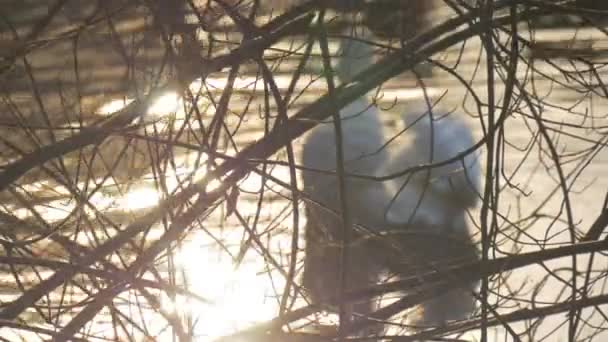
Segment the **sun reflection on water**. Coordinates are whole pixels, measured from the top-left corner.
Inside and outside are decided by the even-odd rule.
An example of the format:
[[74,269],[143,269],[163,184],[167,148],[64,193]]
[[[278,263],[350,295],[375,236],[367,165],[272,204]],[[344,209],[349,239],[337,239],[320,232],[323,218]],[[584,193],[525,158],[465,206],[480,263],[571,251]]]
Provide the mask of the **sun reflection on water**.
[[132,102],[133,102],[133,99],[125,98],[123,99],[118,99],[112,100],[104,104],[99,108],[96,111],[97,114],[102,115],[109,115],[115,113],[119,111],[128,105]]
[[124,196],[118,199],[117,204],[119,207],[126,208],[133,210],[148,208],[156,205],[159,201],[159,195],[157,191],[150,187],[143,187],[145,188],[135,189],[130,191]]
[[[235,331],[248,325],[273,318],[276,314],[277,300],[273,293],[269,275],[265,273],[260,274],[259,264],[249,260],[236,267],[232,259],[209,238],[205,238],[202,234],[198,234],[195,238],[184,245],[177,254],[177,263],[186,275],[190,290],[210,300],[210,303],[203,303],[182,297],[171,299],[165,297],[162,303],[165,308],[189,317],[190,322],[194,322],[192,328],[196,341],[210,341]],[[273,277],[274,285],[280,288],[284,283],[279,276]],[[226,240],[233,240],[228,236]]]
[[[177,112],[181,106],[181,98],[176,92],[168,92],[153,100],[147,111],[147,115],[155,118],[159,118]],[[107,102],[97,109],[96,113],[100,115],[111,115],[123,109],[135,100],[131,98],[125,98],[121,99],[115,99]]]

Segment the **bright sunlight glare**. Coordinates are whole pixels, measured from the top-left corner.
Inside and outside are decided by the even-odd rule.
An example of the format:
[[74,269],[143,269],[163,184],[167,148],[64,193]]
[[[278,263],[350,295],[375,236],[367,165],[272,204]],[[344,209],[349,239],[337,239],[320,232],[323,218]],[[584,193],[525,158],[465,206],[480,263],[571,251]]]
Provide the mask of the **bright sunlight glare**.
[[150,187],[144,187],[146,188],[136,189],[132,190],[124,196],[119,199],[117,203],[119,207],[133,210],[142,209],[154,206],[159,203],[159,196],[157,191]]
[[[159,118],[176,112],[180,106],[180,98],[176,92],[169,92],[157,98],[149,107],[146,114],[154,118]],[[111,115],[121,110],[135,100],[133,99],[126,98],[124,99],[117,99],[109,101],[97,109],[96,113],[100,115]]]
[[96,113],[100,115],[110,115],[115,113],[121,110],[132,102],[133,102],[133,99],[130,99],[126,98],[124,99],[118,99],[112,100],[106,103],[99,108],[97,109]]
[[[174,300],[164,298],[163,305],[166,309],[191,316],[191,320],[198,323],[192,327],[197,341],[212,341],[217,338],[233,332],[250,324],[270,319],[276,315],[276,299],[273,295],[271,283],[268,274],[258,274],[260,265],[250,260],[236,267],[232,260],[223,252],[219,250],[216,243],[198,234],[192,241],[187,242],[177,255],[177,262],[187,275],[187,280],[191,291],[203,295],[211,303],[203,303],[181,297]],[[277,274],[275,281],[275,286],[283,286],[281,279]],[[226,240],[238,239],[236,235],[232,237],[227,236]]]
[[170,114],[175,112],[179,109],[180,105],[180,98],[176,92],[170,92],[163,95],[156,99],[148,109],[147,114],[156,118],[159,118]]

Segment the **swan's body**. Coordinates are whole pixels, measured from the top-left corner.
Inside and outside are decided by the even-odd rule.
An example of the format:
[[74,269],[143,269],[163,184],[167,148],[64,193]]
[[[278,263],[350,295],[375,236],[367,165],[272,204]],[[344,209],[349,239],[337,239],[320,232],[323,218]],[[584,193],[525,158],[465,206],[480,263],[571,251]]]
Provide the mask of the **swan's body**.
[[[331,119],[317,125],[307,137],[303,147],[302,163],[305,167],[333,173],[303,172],[304,192],[319,204],[307,202],[306,208],[307,220],[305,265],[303,279],[303,285],[310,291],[313,302],[324,302],[331,297],[336,298],[339,288],[341,250],[338,246],[341,240],[341,228],[340,201],[338,193],[338,179],[336,173],[336,139],[334,123]],[[372,176],[376,174],[379,167],[388,161],[388,152],[382,147],[385,143],[385,136],[378,109],[363,98],[359,98],[342,109],[339,114],[342,126],[342,138],[345,173]],[[384,226],[384,215],[373,203],[386,203],[390,200],[379,182],[353,177],[346,177],[347,201],[353,223],[371,228]],[[371,49],[363,42],[351,41],[343,41],[342,48],[344,55],[336,69],[337,74],[342,82],[349,82],[360,69],[368,65],[371,58]],[[375,283],[378,270],[364,246],[352,247],[350,265],[358,271],[348,273],[348,290],[361,288]],[[355,306],[354,311],[364,315],[370,312],[370,303],[362,303]],[[374,189],[364,195],[363,189]]]
[[[379,248],[376,242],[366,244],[365,231],[356,230],[349,254],[346,290],[362,288],[376,283],[380,273],[387,269],[401,277],[408,277],[447,263],[477,260],[477,251],[469,236],[465,216],[467,209],[475,206],[478,200],[480,169],[476,156],[466,156],[463,163],[458,161],[431,170],[418,172],[403,186],[407,176],[386,182],[352,177],[346,177],[347,200],[351,221],[374,232],[398,232],[391,240],[385,241],[391,248]],[[434,146],[431,150],[431,121],[427,115],[405,133],[413,135],[413,141],[389,152],[385,145],[387,141],[378,110],[363,97],[340,110],[345,173],[372,176],[391,174],[415,166],[450,159],[472,146],[474,141],[469,128],[454,115],[432,122]],[[303,172],[304,191],[317,203],[306,202],[306,251],[303,284],[310,292],[313,302],[329,304],[325,300],[338,297],[339,289],[342,228],[336,171],[336,149],[334,124],[329,120],[314,127],[303,145],[302,163],[305,167],[334,173]],[[442,324],[448,320],[466,318],[474,309],[474,300],[471,294],[473,286],[465,285],[423,304],[420,318],[411,321],[417,324]],[[342,43],[345,54],[336,70],[342,82],[349,82],[356,73],[369,65],[370,47],[361,42]],[[355,314],[368,315],[373,307],[368,301],[354,306]]]
[[[385,135],[378,108],[362,97],[345,106],[339,113],[342,129],[342,139],[345,173],[367,176],[374,176],[378,171],[380,166],[388,162],[388,153],[384,146],[386,142]],[[337,187],[338,179],[335,173],[337,167],[336,156],[336,139],[334,123],[331,119],[318,124],[307,137],[303,147],[302,158],[303,165],[316,170],[333,172],[333,174],[310,172],[303,172],[304,191],[316,201],[336,211],[340,208]],[[348,193],[347,199],[352,210],[354,223],[375,227],[384,223],[383,215],[377,212],[359,189],[377,189],[381,198],[374,199],[387,204],[380,182],[356,177],[347,177],[346,182]],[[355,75],[370,64],[373,52],[369,45],[360,41],[344,39],[341,45],[343,55],[335,69],[341,82],[350,82]],[[308,205],[320,216],[332,223],[327,226],[335,227],[333,221],[340,220],[337,216],[315,206]]]
[[461,154],[471,148],[475,142],[470,129],[456,114],[440,117],[437,113],[433,113],[434,120],[425,110],[418,113],[409,113],[403,119],[408,128],[405,134],[414,135],[413,141],[401,147],[392,154],[389,162],[382,167],[382,174],[394,174],[412,167],[428,164],[441,163],[454,159],[451,163],[412,174],[405,175],[392,184],[399,195],[395,202],[387,212],[387,223],[404,224],[409,221],[434,225],[448,224],[451,216],[464,214],[466,209],[475,207],[479,199],[480,177],[481,172],[477,153],[469,153],[463,158],[455,159]]
[[[401,251],[406,262],[396,266],[388,265],[392,272],[405,277],[414,275],[418,272],[427,272],[446,265],[479,260],[477,251],[470,237],[466,217],[467,210],[474,208],[478,204],[481,173],[478,154],[470,153],[465,156],[443,166],[425,170],[399,178],[394,182],[386,184],[387,191],[395,195],[395,199],[386,210],[387,227],[394,230],[405,231],[406,235],[399,239]],[[411,127],[405,132],[414,136],[413,141],[399,148],[392,154],[389,162],[383,166],[382,174],[394,174],[415,166],[442,162],[454,159],[474,145],[474,141],[470,128],[456,114],[440,117],[439,113],[433,113],[437,120],[432,120],[429,114],[422,110],[420,114],[410,113],[404,118],[405,125]],[[473,292],[477,282],[465,283],[450,291],[424,303],[418,317],[410,320],[413,325],[440,325],[450,320],[466,319],[474,309],[475,300]],[[449,279],[457,285],[460,279]]]

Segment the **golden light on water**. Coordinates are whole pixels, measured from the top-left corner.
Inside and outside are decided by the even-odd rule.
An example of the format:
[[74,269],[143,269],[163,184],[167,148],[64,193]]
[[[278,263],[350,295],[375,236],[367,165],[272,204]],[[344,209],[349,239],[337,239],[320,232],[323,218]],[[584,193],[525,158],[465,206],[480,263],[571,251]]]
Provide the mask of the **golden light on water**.
[[[147,116],[154,118],[159,118],[174,113],[180,109],[181,99],[177,93],[173,92],[169,92],[160,96],[152,102],[147,111]],[[135,100],[130,98],[126,98],[124,99],[117,99],[109,101],[97,109],[96,113],[100,115],[111,115],[121,110]]]
[[[162,303],[169,309],[174,308],[177,312],[187,313],[192,321],[199,322],[192,328],[197,341],[210,341],[253,323],[270,319],[276,315],[276,299],[273,295],[269,274],[258,274],[261,270],[260,265],[250,261],[243,263],[236,268],[232,259],[224,252],[218,249],[216,244],[212,243],[211,239],[199,234],[191,241],[185,244],[177,254],[177,263],[185,272],[190,290],[205,297],[211,303],[203,303],[191,300],[185,300],[183,296],[176,300],[167,299]],[[274,285],[281,286],[280,281]]]
[[[278,314],[280,295],[285,285],[285,276],[275,269],[269,270],[266,262],[255,248],[247,252],[241,262],[237,263],[236,258],[242,245],[243,231],[237,226],[232,227],[229,222],[225,222],[226,227],[220,231],[219,228],[209,228],[213,237],[204,231],[197,231],[190,235],[188,240],[183,243],[175,253],[175,264],[182,278],[179,282],[190,291],[204,298],[207,302],[203,302],[184,296],[162,297],[162,305],[167,311],[175,313],[193,324],[187,328],[192,330],[195,341],[212,341],[257,323],[270,320]],[[281,251],[286,252],[292,238],[288,232],[270,238],[267,247],[274,253]],[[285,203],[273,202],[263,206],[262,217],[280,212],[280,207]],[[244,190],[253,190],[261,185],[261,179],[253,174],[242,185]],[[246,201],[240,201],[239,210],[244,217],[254,214],[257,207]],[[206,189],[211,190],[220,185],[220,180],[212,180]],[[279,177],[287,175],[287,171],[279,168],[272,173]],[[204,176],[205,172],[198,172],[192,181],[198,182]],[[302,299],[298,299],[296,306],[306,305]],[[169,335],[164,340],[170,341]],[[290,222],[289,216],[284,217]]]
[[[259,85],[260,80],[253,77],[245,77],[241,78],[237,77],[234,82],[233,87],[236,89],[256,89]],[[212,89],[224,89],[228,84],[228,77],[209,77],[205,79],[205,85]],[[283,88],[287,88],[292,80],[291,75],[278,75],[273,78],[278,87]],[[196,90],[201,89],[203,85],[201,79],[194,81],[191,85],[191,89]],[[319,85],[313,84],[312,87],[320,87]]]
[[[269,271],[266,262],[253,247],[237,265],[236,257],[243,242],[243,230],[228,225],[220,232],[211,227],[213,238],[206,232],[202,230],[191,233],[174,252],[176,284],[189,290],[207,301],[201,301],[182,295],[169,296],[164,292],[159,292],[162,309],[179,316],[182,322],[191,322],[185,328],[194,335],[196,341],[212,341],[222,336],[228,335],[253,324],[269,320],[277,316],[280,299],[279,295],[285,288],[285,276],[276,270]],[[155,207],[164,196],[154,185],[152,174],[145,174],[141,177],[148,180],[130,184],[127,191],[118,193],[111,189],[96,192],[89,200],[94,207],[103,212],[117,211],[136,211]],[[199,182],[206,174],[205,170],[206,156],[201,156],[196,164],[182,156],[175,156],[176,170],[163,175],[168,194],[178,191],[179,183],[191,175],[186,184]],[[167,93],[156,99],[147,111],[148,117],[159,118],[180,112],[183,108],[182,98],[175,93]],[[63,219],[75,208],[76,203],[58,200],[36,208],[47,221],[54,222]],[[282,233],[265,241],[265,246],[278,255],[279,262],[286,264],[291,240],[290,229],[284,229]],[[261,216],[263,220],[272,220],[282,212],[282,208],[286,205],[284,201],[270,201],[263,206]],[[132,99],[121,99],[108,102],[96,111],[101,115],[111,115],[131,103]],[[252,174],[240,184],[243,191],[257,192],[263,184],[260,175]],[[256,201],[239,201],[239,210],[245,218],[257,211]],[[288,168],[276,167],[272,174],[281,179],[289,179]],[[225,87],[226,79],[206,79],[210,87]],[[171,341],[174,336],[169,329],[157,336],[159,341]],[[244,80],[240,79],[234,87],[252,87],[252,79]],[[205,187],[209,191],[216,189],[222,182],[215,178]],[[324,323],[335,324],[336,315],[327,315],[321,318]],[[159,229],[150,232],[148,238],[157,239],[164,233]],[[15,213],[22,218],[32,216],[26,209],[20,209]],[[144,312],[143,316],[150,316],[149,320],[156,321],[154,312]],[[292,222],[288,213],[279,218],[284,222]],[[84,205],[85,212],[93,217],[96,213]],[[89,237],[80,235],[77,240],[84,244]],[[200,89],[203,83],[195,81],[191,87]],[[296,306],[306,305],[303,299],[297,299]],[[103,330],[106,323],[100,322],[96,329]],[[71,192],[58,189],[61,194],[69,196]],[[26,191],[41,191],[42,185]],[[161,316],[159,323],[166,324]]]
[[119,111],[128,105],[132,102],[133,102],[133,99],[129,99],[125,98],[126,99],[118,99],[112,100],[106,103],[99,108],[97,109],[96,113],[100,115],[109,115],[115,113]]
[[161,96],[152,103],[148,109],[147,114],[153,117],[159,118],[169,114],[174,113],[180,108],[180,97],[177,93],[169,92]]
[[[213,236],[220,239],[219,243],[202,230],[192,233],[175,252],[174,257],[178,285],[204,298],[206,302],[178,295],[170,299],[163,290],[159,298],[164,310],[192,323],[187,329],[194,335],[194,341],[212,341],[255,323],[269,320],[276,316],[279,298],[276,293],[280,293],[285,285],[284,277],[277,271],[268,272],[264,262],[255,251],[249,251],[238,266],[232,256],[237,255],[242,239],[242,230],[228,228],[222,232],[212,231]],[[121,196],[98,193],[89,200],[100,210],[137,210],[152,207],[159,203],[160,194],[151,186],[134,186],[130,191]],[[59,207],[47,209],[37,208],[50,222],[62,219],[75,207],[58,201],[52,205]],[[111,325],[103,319],[95,323],[95,331],[111,331]],[[156,335],[158,341],[172,341],[174,336],[169,329]],[[273,246],[289,246],[289,235],[273,239]],[[155,313],[143,311],[143,319],[156,322]],[[163,232],[154,230],[148,235],[148,239],[158,239]],[[90,243],[86,235],[79,235],[78,243]],[[210,182],[209,188],[220,184],[218,180]],[[166,325],[166,321],[160,318],[158,327]],[[30,213],[23,212],[19,216],[30,217]],[[123,298],[126,303],[134,300],[131,298]],[[230,255],[224,248],[231,250]]]
[[39,215],[45,218],[46,221],[51,222],[59,221],[65,218],[76,205],[66,205],[62,199],[58,201],[52,201],[44,205],[38,205],[31,208],[21,208],[12,210],[12,214],[16,217],[20,219],[25,219],[32,216],[34,211]]
[[[176,114],[178,118],[183,118],[184,114],[183,107],[183,101],[181,96],[175,92],[167,92],[152,101],[146,113],[148,117],[157,119],[172,114]],[[205,80],[205,85],[200,78],[192,82],[189,87],[190,91],[195,94],[201,91],[206,87],[213,89],[223,89],[228,82],[226,77],[220,77],[214,78],[210,77]],[[121,110],[135,100],[131,98],[124,98],[111,100],[99,107],[95,112],[99,115],[111,115]],[[240,89],[253,88],[257,85],[254,78],[247,78],[245,79],[237,79],[234,85],[235,89]],[[289,83],[290,78],[283,77],[282,83]],[[208,99],[204,96],[198,98],[198,102]]]
[[158,204],[159,200],[159,195],[157,191],[150,187],[135,189],[129,192],[124,196],[118,199],[117,205],[122,208],[127,208],[133,210],[142,209],[152,207]]

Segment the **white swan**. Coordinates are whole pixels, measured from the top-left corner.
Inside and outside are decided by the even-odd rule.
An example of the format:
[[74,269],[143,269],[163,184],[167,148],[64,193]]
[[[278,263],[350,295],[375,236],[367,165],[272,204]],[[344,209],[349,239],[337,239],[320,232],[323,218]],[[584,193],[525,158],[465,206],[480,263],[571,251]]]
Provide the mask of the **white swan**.
[[[376,232],[395,232],[394,239],[387,241],[392,248],[382,250],[363,242],[365,234],[355,234],[355,241],[350,247],[349,271],[347,275],[347,290],[362,288],[377,282],[380,273],[386,268],[401,277],[408,277],[450,262],[478,260],[477,251],[469,236],[465,217],[466,210],[477,205],[481,170],[477,155],[471,154],[446,165],[385,182],[353,177],[346,177],[347,199],[351,221]],[[471,147],[474,141],[469,127],[454,114],[431,120],[430,114],[420,111],[420,120],[413,124],[414,114],[408,114],[403,120],[412,127],[404,133],[413,136],[412,142],[399,147],[389,153],[379,110],[363,97],[340,110],[346,173],[373,176],[391,174],[415,166],[448,160]],[[304,171],[303,176],[303,191],[319,204],[306,202],[306,248],[303,286],[308,289],[314,303],[326,303],[327,298],[336,298],[339,289],[341,226],[340,203],[338,193],[338,180],[335,174]],[[442,324],[449,320],[465,318],[474,310],[474,299],[471,294],[475,284],[466,284],[422,304],[419,317],[409,320],[415,324]],[[305,168],[336,172],[336,147],[333,121],[329,120],[313,129],[304,142],[301,161]],[[343,55],[335,70],[343,82],[350,82],[354,75],[371,63],[372,48],[367,44],[357,40],[343,39],[342,44]],[[368,301],[356,304],[353,312],[363,315],[369,314],[373,307]]]
[[[381,166],[388,162],[389,155],[387,150],[383,148],[386,142],[379,110],[364,97],[362,97],[345,106],[339,113],[342,127],[342,140],[345,173],[369,176],[374,176]],[[309,134],[304,142],[302,154],[302,163],[305,167],[317,170],[335,172],[337,166],[336,159],[336,140],[334,124],[331,118],[326,121],[318,124]],[[348,200],[355,223],[369,225],[373,227],[384,223],[383,215],[378,212],[360,190],[364,188],[382,189],[379,182],[372,180],[355,177],[347,177]],[[355,75],[372,63],[373,48],[362,40],[343,38],[341,42],[339,63],[335,66],[336,74],[342,83],[350,82]],[[339,207],[337,186],[338,180],[336,175],[316,172],[303,172],[304,191],[318,202],[336,211]],[[333,223],[327,226],[333,227],[337,216],[315,206],[308,205],[317,213]]]
[[[338,179],[335,173],[331,174],[306,171],[302,173],[304,192],[321,205],[306,202],[307,225],[306,232],[306,248],[303,284],[310,292],[313,302],[322,302],[331,297],[336,297],[339,289],[340,263],[341,217],[339,213]],[[382,148],[385,143],[385,136],[379,110],[363,96],[344,107],[339,113],[342,126],[342,138],[345,172],[352,174],[372,176],[376,174],[380,166],[388,162],[388,152]],[[352,177],[346,177],[347,201],[353,223],[373,228],[384,227],[384,213],[378,209],[378,203],[385,208],[390,199],[381,183],[371,180]],[[303,146],[302,157],[302,165],[311,169],[336,172],[336,138],[334,124],[331,119],[317,125],[307,136]],[[354,76],[371,63],[373,50],[369,45],[362,41],[343,39],[341,43],[341,57],[336,68],[336,74],[342,82],[350,82]],[[366,287],[375,283],[380,269],[373,261],[365,247],[356,243],[351,249],[351,259],[349,263],[354,271],[348,273],[348,290]],[[364,315],[370,313],[371,307],[369,303],[361,303],[353,308],[355,312]]]

